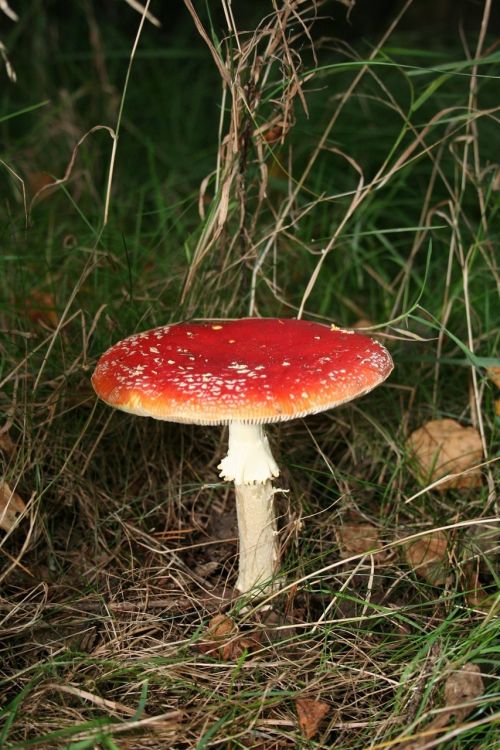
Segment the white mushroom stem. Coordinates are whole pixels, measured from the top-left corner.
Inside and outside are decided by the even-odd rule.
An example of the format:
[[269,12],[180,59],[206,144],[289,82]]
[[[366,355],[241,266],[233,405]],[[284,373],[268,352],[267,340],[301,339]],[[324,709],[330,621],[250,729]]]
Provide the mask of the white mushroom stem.
[[270,593],[273,589],[272,580],[277,571],[279,563],[279,552],[273,496],[275,491],[272,486],[271,479],[279,475],[279,469],[272,455],[267,438],[261,426],[234,422],[229,425],[229,442],[228,455],[219,463],[220,476],[235,483],[239,539],[239,574],[236,587],[243,594],[259,586],[259,593]]

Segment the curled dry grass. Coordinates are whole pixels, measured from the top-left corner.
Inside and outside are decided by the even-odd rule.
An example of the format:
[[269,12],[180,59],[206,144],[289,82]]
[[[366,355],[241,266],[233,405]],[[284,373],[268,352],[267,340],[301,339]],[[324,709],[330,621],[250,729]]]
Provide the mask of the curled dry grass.
[[[474,579],[489,593],[495,591],[495,538],[485,546],[477,529],[496,512],[491,445],[495,433],[491,390],[481,370],[498,334],[485,285],[492,280],[496,180],[482,125],[497,124],[498,105],[482,104],[480,88],[488,46],[489,1],[474,48],[464,39],[467,94],[443,107],[427,109],[446,77],[415,88],[409,104],[381,65],[392,33],[411,3],[406,3],[366,58],[344,45],[343,71],[355,70],[329,97],[326,109],[313,89],[328,81],[313,23],[325,9],[319,2],[290,3],[276,8],[250,32],[238,31],[231,4],[222,1],[228,35],[219,43],[190,2],[185,2],[217,65],[222,92],[217,163],[186,210],[168,185],[150,189],[172,198],[156,228],[147,223],[147,206],[140,218],[148,228],[148,245],[120,252],[111,226],[105,232],[86,207],[81,209],[91,225],[83,234],[71,216],[60,227],[73,251],[59,268],[53,263],[42,284],[51,295],[34,303],[30,295],[41,267],[15,222],[10,243],[13,256],[30,261],[24,273],[12,262],[4,276],[2,402],[6,416],[2,431],[3,475],[27,502],[26,517],[2,539],[0,630],[2,640],[0,745],[6,748],[44,747],[175,748],[400,747],[407,737],[419,737],[442,704],[444,682],[452,670],[470,661],[481,666],[485,687],[469,718],[456,727],[455,746],[493,747],[494,661],[498,629],[493,606],[466,596]],[[265,606],[235,600],[232,594],[237,555],[232,492],[218,480],[216,466],[226,439],[220,431],[134,420],[96,405],[88,380],[96,357],[108,342],[133,329],[180,317],[245,314],[304,315],[348,323],[367,315],[376,320],[399,365],[393,381],[359,404],[274,429],[271,436],[283,470],[278,505],[287,583]],[[438,494],[416,485],[404,443],[414,426],[437,414],[451,415],[477,427],[484,445],[483,488]],[[346,112],[355,119],[357,100],[366,118],[379,105],[394,118],[391,146],[375,166],[352,137],[341,144]],[[414,573],[404,553],[407,541],[439,528],[446,534],[445,581],[437,585]],[[312,740],[304,739],[297,723],[296,699],[324,700],[331,708]],[[187,236],[187,263],[162,257],[165,225],[174,233],[179,223]],[[375,535],[376,551],[354,550],[341,530],[363,525]],[[206,629],[222,613],[233,624],[220,645]],[[57,245],[50,220],[26,236]],[[120,213],[120,187],[116,177],[110,207]],[[398,200],[398,193],[412,196],[415,212]],[[412,75],[390,62],[412,90]],[[410,232],[411,243],[398,241],[399,229]],[[321,178],[333,166],[337,181]]]

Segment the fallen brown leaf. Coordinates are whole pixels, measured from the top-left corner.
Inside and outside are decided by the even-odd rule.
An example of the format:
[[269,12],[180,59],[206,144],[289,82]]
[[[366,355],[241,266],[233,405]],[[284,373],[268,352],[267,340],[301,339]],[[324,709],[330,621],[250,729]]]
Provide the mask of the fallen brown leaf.
[[488,377],[493,383],[497,388],[500,388],[500,367],[490,367],[486,369],[486,373]]
[[468,470],[482,460],[483,454],[481,438],[478,431],[472,427],[464,427],[454,420],[450,419],[429,421],[411,434],[408,440],[408,445],[411,453],[416,462],[418,479],[424,484],[435,481],[449,474],[458,474],[436,487],[440,492],[452,488],[460,489],[480,486],[482,481],[480,469]]
[[258,636],[253,634],[240,634],[236,624],[230,617],[220,614],[213,617],[210,622],[204,638],[198,645],[199,650],[203,653],[208,654],[217,655],[225,661],[232,661],[238,658],[245,651],[250,651],[260,646],[260,642]]
[[25,504],[19,495],[12,490],[6,482],[0,480],[0,528],[8,532],[13,529],[20,515],[24,512],[26,508]]
[[453,673],[447,678],[444,689],[445,709],[429,723],[420,737],[398,746],[403,750],[419,750],[428,746],[435,736],[439,734],[450,724],[453,719],[456,724],[462,721],[474,710],[474,702],[484,691],[484,685],[478,664],[467,663]]
[[26,312],[30,320],[35,323],[43,324],[52,329],[57,328],[59,320],[56,310],[56,306],[54,297],[51,293],[34,290],[27,298],[25,302],[26,306]]
[[261,644],[258,635],[254,634],[247,635],[239,635],[223,645],[221,652],[221,656],[224,661],[236,661],[245,651],[250,652],[260,647]]
[[263,138],[269,145],[273,145],[278,142],[281,138],[283,134],[283,129],[282,125],[275,125],[264,132]]
[[44,200],[54,193],[56,189],[55,183],[56,181],[53,176],[46,172],[41,171],[27,172],[27,180],[29,192],[32,197],[36,195],[38,201]]
[[481,676],[480,668],[477,664],[467,663],[450,675],[446,681],[444,694],[446,706],[450,707],[454,707],[453,712],[456,721],[461,721],[470,714],[475,705],[462,705],[472,702],[482,694],[484,690],[484,683]]
[[359,524],[345,524],[337,528],[342,559],[354,555],[366,553],[380,546],[378,531],[375,527],[370,524],[365,523]]
[[319,727],[322,721],[326,716],[330,710],[330,705],[323,701],[305,698],[299,698],[295,702],[298,719],[301,732],[306,739],[311,739],[317,734]]
[[202,653],[209,653],[220,648],[226,640],[237,633],[238,629],[236,623],[229,617],[223,614],[217,614],[210,621],[204,636],[204,640],[199,644],[199,648]]
[[15,445],[13,441],[8,432],[3,432],[5,433],[0,433],[0,450],[7,456],[12,456],[15,450]]
[[448,554],[447,556],[448,543],[446,535],[440,531],[435,531],[427,535],[405,545],[405,555],[407,563],[418,575],[434,585],[441,585],[446,582],[448,575]]

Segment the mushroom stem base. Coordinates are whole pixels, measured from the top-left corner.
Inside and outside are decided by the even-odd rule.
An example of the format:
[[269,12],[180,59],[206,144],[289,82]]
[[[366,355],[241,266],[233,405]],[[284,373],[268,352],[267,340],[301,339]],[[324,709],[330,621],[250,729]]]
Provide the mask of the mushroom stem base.
[[239,536],[239,574],[236,587],[241,593],[246,593],[255,588],[260,587],[258,593],[265,595],[270,593],[278,588],[276,581],[271,581],[277,572],[279,561],[279,549],[273,500],[274,492],[271,481],[267,480],[263,483],[235,486]]

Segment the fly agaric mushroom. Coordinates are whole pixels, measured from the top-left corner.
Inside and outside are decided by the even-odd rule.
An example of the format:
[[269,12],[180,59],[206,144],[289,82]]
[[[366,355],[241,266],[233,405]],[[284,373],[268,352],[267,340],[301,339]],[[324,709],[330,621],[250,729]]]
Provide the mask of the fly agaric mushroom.
[[91,380],[97,395],[109,405],[130,413],[173,422],[229,426],[229,454],[219,463],[220,477],[235,482],[239,536],[239,574],[236,587],[243,594],[258,586],[263,594],[272,591],[279,563],[279,550],[274,512],[272,479],[280,473],[261,425],[290,420],[329,409],[369,392],[389,375],[393,366],[391,356],[381,344],[361,334],[302,320],[249,318],[216,322],[172,324],[133,335],[111,347],[100,359]]

